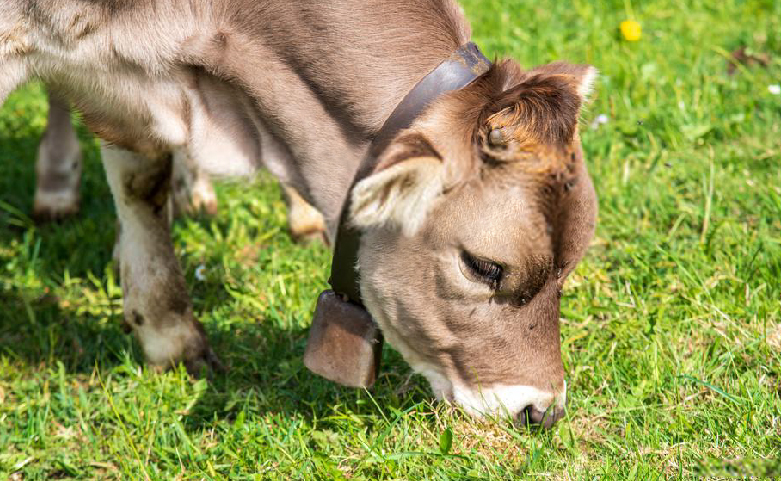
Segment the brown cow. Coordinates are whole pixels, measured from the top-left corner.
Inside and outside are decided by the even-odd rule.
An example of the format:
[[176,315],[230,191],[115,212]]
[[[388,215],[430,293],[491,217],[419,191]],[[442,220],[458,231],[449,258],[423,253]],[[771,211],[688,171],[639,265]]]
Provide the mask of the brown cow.
[[[360,296],[386,337],[415,370],[428,377],[436,396],[457,402],[472,414],[501,413],[526,416],[549,425],[562,415],[566,390],[559,341],[559,296],[564,280],[584,254],[595,227],[596,198],[583,160],[578,129],[579,112],[595,76],[594,68],[559,63],[524,71],[513,60],[500,61],[457,89],[432,88],[426,106],[376,149],[371,144],[399,104],[445,62],[461,62],[471,34],[459,7],[450,0],[336,0],[332,1],[220,0],[189,2],[178,0],[0,0],[0,99],[25,80],[38,77],[79,110],[90,129],[109,142],[103,149],[103,160],[123,231],[120,247],[125,319],[139,340],[149,363],[163,367],[182,360],[191,370],[218,362],[194,313],[163,215],[172,173],[171,153],[181,148],[208,174],[249,174],[263,164],[323,213],[332,240],[341,222],[360,228]],[[347,199],[351,207],[341,216]]]

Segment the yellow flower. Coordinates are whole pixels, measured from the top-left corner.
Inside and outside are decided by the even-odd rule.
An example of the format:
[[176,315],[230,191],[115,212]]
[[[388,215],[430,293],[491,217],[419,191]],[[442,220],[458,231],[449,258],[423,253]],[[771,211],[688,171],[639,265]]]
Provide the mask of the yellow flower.
[[620,30],[622,35],[625,40],[630,41],[638,41],[641,37],[642,33],[642,29],[641,25],[637,22],[632,20],[627,20],[620,23]]

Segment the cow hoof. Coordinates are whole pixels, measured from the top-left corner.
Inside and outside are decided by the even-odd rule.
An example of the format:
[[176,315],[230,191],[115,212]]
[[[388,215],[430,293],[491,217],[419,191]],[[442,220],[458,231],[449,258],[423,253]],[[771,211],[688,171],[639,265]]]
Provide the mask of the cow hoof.
[[194,197],[191,199],[185,199],[175,198],[174,203],[174,216],[178,218],[201,215],[212,217],[216,216],[218,212],[218,203],[216,198],[204,199],[198,197]]
[[[155,315],[142,313],[141,309],[130,308],[125,317],[126,323],[130,325],[143,350],[147,364],[154,367],[159,373],[183,364],[189,374],[195,378],[207,378],[216,372],[224,372],[225,368],[211,347],[202,325],[193,317],[191,308],[185,306],[186,312],[175,311]],[[157,317],[158,323],[150,322]]]
[[218,201],[211,182],[206,179],[198,179],[189,189],[181,187],[174,190],[174,208],[175,216],[179,217],[197,215],[216,216],[218,212]]
[[79,202],[71,199],[64,199],[61,201],[56,201],[52,202],[52,199],[41,200],[45,196],[49,198],[50,194],[42,194],[36,193],[33,211],[33,220],[38,224],[60,221],[64,219],[78,215],[80,207]]
[[327,246],[329,245],[324,218],[322,214],[305,200],[301,196],[295,189],[288,185],[283,185],[283,192],[288,209],[287,214],[288,228],[293,241],[300,244],[309,244],[315,242],[321,243]]
[[213,351],[210,346],[206,346],[203,353],[198,357],[184,361],[185,366],[189,375],[196,379],[211,378],[214,373],[223,373],[227,372],[227,368],[222,363],[217,355]]
[[[172,369],[176,369],[180,364],[184,366],[191,377],[195,379],[211,379],[214,374],[223,373],[227,372],[228,370],[204,338],[198,341],[199,347],[195,352],[199,353],[182,358],[178,361],[164,362],[161,363],[147,357],[147,364],[152,366],[153,370],[159,373],[162,373]],[[125,331],[135,331],[133,327],[126,323]]]
[[327,247],[330,245],[325,231],[317,228],[311,230],[299,232],[291,232],[291,236],[294,242],[298,244],[307,245],[320,243]]
[[202,198],[194,196],[193,203],[193,208],[196,213],[203,214],[207,215],[212,217],[217,215],[218,211],[218,203],[216,197],[212,196],[211,198]]

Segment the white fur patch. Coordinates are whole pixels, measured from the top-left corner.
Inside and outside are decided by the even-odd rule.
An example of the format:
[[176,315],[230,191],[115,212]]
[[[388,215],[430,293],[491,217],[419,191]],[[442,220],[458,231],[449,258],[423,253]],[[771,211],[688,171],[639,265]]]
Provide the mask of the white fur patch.
[[436,198],[442,193],[444,181],[444,167],[441,160],[430,157],[414,157],[365,178],[355,186],[352,196],[351,219],[354,225],[361,227],[379,227],[389,223],[401,226],[405,235],[412,236],[422,225]]
[[597,69],[591,66],[589,66],[586,71],[586,72],[580,80],[577,91],[578,95],[582,98],[583,102],[588,101],[590,96],[593,91],[594,84],[597,77],[598,73]]
[[193,339],[197,337],[197,333],[191,324],[180,322],[164,328],[157,328],[151,323],[147,322],[140,326],[134,326],[134,331],[143,349],[147,361],[153,365],[162,366],[166,366],[181,359],[186,347],[191,344]]
[[158,138],[163,139],[171,146],[183,146],[187,142],[188,136],[188,128],[184,121],[183,116],[178,115],[177,108],[167,105],[162,102],[148,102],[147,107],[153,121],[152,130]]
[[72,188],[67,188],[60,191],[47,191],[40,189],[36,189],[34,196],[34,211],[40,211],[47,210],[51,212],[69,212],[78,208],[79,204],[79,196],[78,187],[77,185]]
[[566,380],[563,389],[558,396],[551,392],[542,391],[532,386],[517,385],[513,386],[498,385],[488,388],[484,388],[477,390],[458,385],[454,385],[453,400],[471,415],[478,417],[487,416],[500,416],[504,415],[515,416],[529,406],[533,406],[540,411],[545,411],[555,402],[558,407],[564,408],[566,400]]
[[11,60],[6,60],[2,59],[2,52],[0,52],[0,59],[3,63],[3,68],[0,72],[0,105],[1,107],[6,98],[17,86],[26,81],[28,75],[27,68],[19,62]]
[[196,167],[211,176],[234,177],[251,175],[259,169],[263,155],[261,148],[265,148],[265,140],[260,121],[244,99],[246,95],[224,83],[208,76],[199,76],[199,91],[189,93],[191,114],[190,125],[189,153]]

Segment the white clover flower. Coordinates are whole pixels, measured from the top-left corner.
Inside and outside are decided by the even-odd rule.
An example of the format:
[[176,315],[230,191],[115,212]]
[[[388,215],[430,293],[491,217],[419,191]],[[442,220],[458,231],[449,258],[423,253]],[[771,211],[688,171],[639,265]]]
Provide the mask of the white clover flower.
[[599,114],[593,121],[591,125],[591,129],[596,129],[601,125],[607,124],[609,119],[607,115],[603,113],[604,114]]
[[768,91],[773,95],[781,95],[781,85],[777,84],[772,84],[768,86]]
[[206,270],[206,266],[202,264],[195,268],[195,278],[199,281],[204,281],[206,278],[204,271]]

